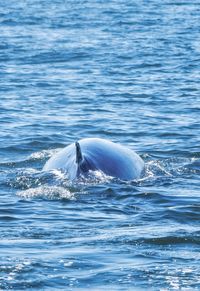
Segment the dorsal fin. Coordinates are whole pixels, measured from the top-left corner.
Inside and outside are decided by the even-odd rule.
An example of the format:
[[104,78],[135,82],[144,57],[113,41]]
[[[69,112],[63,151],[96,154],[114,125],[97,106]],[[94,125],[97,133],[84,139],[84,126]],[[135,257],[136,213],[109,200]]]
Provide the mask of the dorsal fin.
[[76,163],[79,165],[83,159],[83,158],[80,145],[79,142],[77,142],[75,143],[76,149]]

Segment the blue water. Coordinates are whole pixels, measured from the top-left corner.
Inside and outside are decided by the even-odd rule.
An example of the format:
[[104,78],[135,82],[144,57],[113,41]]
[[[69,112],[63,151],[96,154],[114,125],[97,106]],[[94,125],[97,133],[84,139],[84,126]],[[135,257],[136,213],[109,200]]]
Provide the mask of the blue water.
[[[0,0],[0,241],[0,290],[96,290],[193,290],[200,290],[200,137],[200,0],[183,1],[101,0],[56,0],[4,1]],[[55,152],[72,142],[85,137],[101,137],[123,144],[135,150],[144,159],[146,166],[144,176],[137,181],[125,182],[101,175],[73,183],[68,181],[66,175],[58,170],[48,173],[40,171],[44,164]]]

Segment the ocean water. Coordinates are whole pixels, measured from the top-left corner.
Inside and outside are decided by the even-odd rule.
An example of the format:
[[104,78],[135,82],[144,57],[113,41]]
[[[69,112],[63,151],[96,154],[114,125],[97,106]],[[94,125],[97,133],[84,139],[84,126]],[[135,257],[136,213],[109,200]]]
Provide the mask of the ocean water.
[[[4,1],[0,0],[0,290],[146,290],[200,290],[200,86],[200,0],[166,0],[160,1],[126,0],[56,0]],[[98,172],[93,178],[70,182],[64,173],[58,170],[47,173],[41,171],[46,161],[57,151],[72,142],[84,137],[99,137],[108,139],[133,149],[146,161],[145,173],[139,180],[126,182],[110,178]]]

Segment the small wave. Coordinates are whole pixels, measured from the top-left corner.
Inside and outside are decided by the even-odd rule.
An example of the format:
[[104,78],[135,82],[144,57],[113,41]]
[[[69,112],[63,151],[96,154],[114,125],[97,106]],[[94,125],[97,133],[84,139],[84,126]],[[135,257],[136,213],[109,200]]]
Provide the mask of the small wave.
[[19,159],[16,161],[9,160],[1,161],[0,163],[0,167],[3,168],[21,168],[29,166],[33,166],[37,163],[39,162],[39,163],[51,157],[57,150],[43,150],[31,154],[30,156],[26,157],[23,159]]
[[56,152],[58,151],[56,150],[43,150],[41,151],[35,152],[31,154],[28,158],[28,160],[41,160],[45,158],[49,158]]
[[74,200],[75,198],[74,193],[71,193],[69,190],[62,187],[56,186],[39,186],[41,187],[27,189],[27,190],[17,192],[17,195],[21,197],[26,199],[37,198],[46,198],[52,200],[62,200],[60,199]]
[[[7,182],[9,186],[18,190],[17,195],[25,199],[29,199],[40,198],[54,200],[60,200],[64,199],[71,200],[75,199],[75,195],[80,192],[80,187],[87,185],[97,184],[106,179],[104,175],[96,172],[91,174],[88,178],[80,177],[76,181],[72,182],[68,179],[67,173],[61,170],[57,169],[47,172],[43,172],[36,170],[32,168],[26,168],[19,171],[14,171],[10,176]],[[36,156],[40,160],[42,153],[39,152]]]
[[183,158],[173,157],[165,159],[161,159],[157,160],[151,157],[148,156],[144,158],[146,158],[144,175],[139,180],[139,182],[143,183],[144,182],[163,180],[161,181],[167,181],[174,180],[174,178],[178,177],[182,177],[186,175],[195,174],[199,173],[200,169],[200,160],[197,158]]

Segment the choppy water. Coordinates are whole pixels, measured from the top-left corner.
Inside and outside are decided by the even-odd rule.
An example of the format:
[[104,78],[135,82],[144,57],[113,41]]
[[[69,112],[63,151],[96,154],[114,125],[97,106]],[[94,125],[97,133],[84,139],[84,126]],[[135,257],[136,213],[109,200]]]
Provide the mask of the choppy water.
[[[166,0],[162,1],[78,0],[60,1],[10,1],[0,1],[0,196],[0,290],[76,290],[80,289],[103,290],[200,290],[200,177],[200,35],[199,31],[200,15],[200,4],[198,0],[184,1]],[[55,151],[80,138],[96,136],[118,142],[136,150],[145,159],[146,167],[144,177],[137,181],[125,182],[98,175],[94,179],[70,183],[62,172],[42,173],[41,170],[45,162]]]

